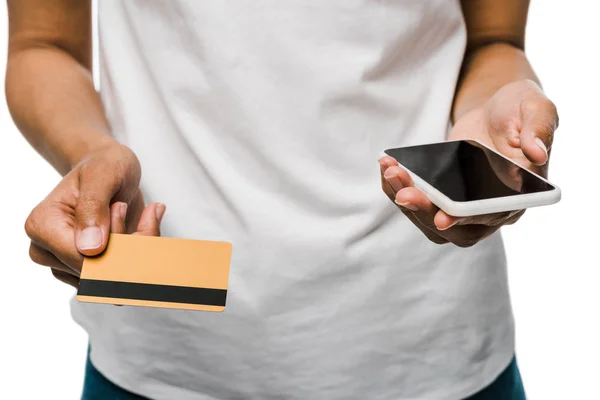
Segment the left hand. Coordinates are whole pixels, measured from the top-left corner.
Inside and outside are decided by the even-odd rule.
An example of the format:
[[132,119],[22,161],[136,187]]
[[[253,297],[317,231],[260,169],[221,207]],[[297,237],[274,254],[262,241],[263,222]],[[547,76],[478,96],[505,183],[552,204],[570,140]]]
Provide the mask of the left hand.
[[[495,93],[484,105],[465,114],[459,118],[449,136],[448,140],[474,139],[482,142],[513,160],[518,164],[542,176],[546,176],[550,151],[552,145],[554,133],[558,126],[558,114],[555,106],[544,94],[539,86],[532,81],[524,80],[507,84]],[[388,155],[379,160],[382,177],[382,188],[389,198],[397,204],[402,211],[431,241],[440,244],[451,242],[460,247],[469,247],[496,232],[501,226],[514,223],[523,215],[524,210],[468,217],[453,217],[438,209],[420,190],[416,189],[408,173],[398,165],[397,161]]]

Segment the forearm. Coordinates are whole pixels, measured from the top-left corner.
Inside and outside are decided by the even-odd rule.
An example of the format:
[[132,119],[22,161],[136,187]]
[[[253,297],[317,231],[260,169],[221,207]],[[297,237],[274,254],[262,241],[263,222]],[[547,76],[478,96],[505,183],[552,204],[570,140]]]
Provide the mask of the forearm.
[[473,109],[479,107],[503,86],[511,82],[528,79],[540,84],[523,50],[506,43],[495,43],[480,47],[466,55],[455,97],[452,115],[452,120],[456,121],[463,115]]
[[66,174],[87,154],[95,149],[114,143],[108,134],[109,129],[99,97],[94,87],[91,72],[66,52],[56,46],[32,45],[27,47],[9,49],[6,80],[6,95],[9,108],[16,125],[31,145],[62,175]]

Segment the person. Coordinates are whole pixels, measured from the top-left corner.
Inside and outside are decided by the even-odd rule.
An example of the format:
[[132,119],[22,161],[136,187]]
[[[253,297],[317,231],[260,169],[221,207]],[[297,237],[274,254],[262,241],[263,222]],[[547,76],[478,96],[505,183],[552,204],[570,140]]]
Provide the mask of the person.
[[113,232],[232,242],[233,252],[226,311],[215,313],[72,302],[73,317],[89,334],[90,352],[82,399],[420,399],[523,399],[525,395],[515,358],[514,329],[500,226],[517,222],[523,211],[457,219],[436,208],[391,157],[378,158],[384,148],[454,139],[476,138],[537,173],[547,174],[549,152],[558,120],[555,106],[543,92],[524,51],[528,0],[316,1],[100,1],[99,6],[99,93],[93,81],[91,0],[8,0],[10,35],[5,93],[12,117],[27,140],[64,178],[34,209],[25,223],[32,261],[49,267],[54,277],[77,288],[83,257],[101,254]]

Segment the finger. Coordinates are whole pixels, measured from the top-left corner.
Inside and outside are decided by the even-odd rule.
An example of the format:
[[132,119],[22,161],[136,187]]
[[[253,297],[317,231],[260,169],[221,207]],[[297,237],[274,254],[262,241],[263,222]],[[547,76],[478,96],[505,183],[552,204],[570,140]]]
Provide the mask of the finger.
[[394,166],[398,166],[398,162],[392,157],[387,155],[382,157],[378,160],[382,174],[384,173],[387,168]]
[[387,181],[382,172],[381,177],[381,185],[382,189],[387,196],[391,201],[395,201],[395,196],[397,192],[394,189],[388,181]]
[[107,174],[105,165],[91,163],[82,168],[79,174],[79,192],[75,210],[75,238],[77,249],[83,254],[87,256],[97,255],[105,249],[110,231],[110,202],[121,186],[114,173]]
[[409,174],[403,169],[399,167],[397,161],[393,158],[389,156],[385,156],[379,159],[379,163],[381,171],[382,183],[382,188],[388,197],[397,204],[407,218],[431,241],[437,244],[443,244],[448,243],[448,241],[421,222],[413,212],[406,207],[411,205],[402,206],[396,202],[396,193],[406,187],[413,186],[413,182]]
[[56,258],[53,254],[32,242],[30,243],[29,254],[30,258],[34,263],[54,269],[62,271],[66,273],[78,275],[80,273],[61,262],[58,258]]
[[437,233],[444,239],[460,247],[470,247],[489,236],[499,229],[500,225],[495,226],[479,225],[473,225],[457,226],[451,229],[441,231],[437,229],[434,219],[440,210],[419,190],[415,188],[405,188],[398,192],[396,196],[396,202],[410,209],[412,213],[417,219],[420,225],[428,228]]
[[511,225],[517,222],[524,214],[526,210],[521,210],[519,211],[510,217],[506,219],[502,225],[502,226],[506,226]]
[[399,167],[396,161],[392,158],[388,156],[380,159],[381,175],[381,182],[382,188],[390,200],[395,201],[395,196],[397,192],[406,186],[412,186],[412,180],[406,171]]
[[60,281],[69,285],[72,286],[77,289],[79,286],[79,278],[63,271],[52,268],[51,271],[54,277]]
[[128,209],[127,203],[121,202],[115,202],[111,207],[110,216],[111,214],[111,220],[110,229],[111,233],[123,234],[126,233],[126,227],[127,207]]
[[25,230],[28,236],[34,244],[54,255],[58,260],[75,271],[80,271],[83,260],[83,256],[77,250],[74,243],[74,232],[70,218],[65,217],[64,207],[63,204],[44,201],[34,209],[27,219],[25,226]]
[[[396,204],[403,213],[429,240],[437,244],[444,244],[449,242],[444,238],[429,228],[422,224],[414,214],[413,212],[404,207],[402,207]],[[396,191],[392,187],[388,181],[382,176],[382,188],[390,200],[395,201],[395,197]]]
[[525,212],[525,210],[520,210],[518,211],[510,212],[508,217],[503,218],[503,213],[493,214],[489,214],[490,218],[496,217],[498,222],[494,224],[484,225],[479,224],[457,225],[452,229],[447,230],[444,234],[451,242],[458,246],[463,248],[470,247],[489,237],[498,231],[503,226],[514,224]]
[[449,241],[458,246],[464,248],[470,247],[476,244],[495,233],[501,226],[473,225],[465,225],[463,226],[456,226],[452,229],[447,230],[444,234]]
[[509,218],[519,211],[517,211],[496,213],[481,215],[466,217],[456,217],[450,215],[441,210],[436,213],[434,220],[434,224],[441,232],[454,226],[477,225],[481,225],[494,226],[501,225]]
[[440,244],[448,243],[448,240],[439,233],[433,224],[433,218],[438,209],[421,191],[413,187],[403,189],[397,193],[395,201],[403,212],[411,221],[416,226],[424,233],[429,240],[435,243]]
[[126,222],[126,233],[131,234],[135,232],[136,230],[142,214],[146,206],[145,200],[142,193],[138,190],[137,194],[133,198],[129,203],[127,211]]
[[393,166],[386,169],[384,173],[384,177],[390,184],[396,192],[402,190],[403,188],[410,187],[414,186],[412,179],[406,170],[398,166]]
[[[465,248],[470,247],[476,244],[490,236],[499,230],[502,226],[514,224],[525,212],[525,210],[520,210],[507,213],[498,213],[472,217],[460,218],[459,223],[455,224],[452,228],[444,230],[442,235],[448,240],[457,246]],[[486,222],[486,224],[476,224],[478,217],[481,222]],[[438,218],[437,213],[435,218]]]
[[434,224],[439,231],[444,231],[456,225],[463,220],[467,219],[463,217],[458,217],[452,216],[446,213],[442,210],[439,210],[434,217]]
[[160,236],[160,224],[164,214],[166,210],[166,205],[159,203],[152,203],[146,207],[142,213],[140,220],[138,224],[137,230],[134,234],[138,235],[151,236]]
[[398,171],[399,167],[389,167],[384,173],[383,177],[389,184],[392,188],[395,194],[396,193],[405,187],[397,171]]
[[521,108],[522,120],[520,134],[520,142],[523,153],[534,165],[541,166],[547,163],[548,159],[548,152],[552,145],[554,132],[558,126],[558,115],[555,105],[549,100],[544,97],[536,96],[534,99],[522,102]]
[[395,200],[397,204],[415,213],[419,219],[424,218],[431,225],[433,225],[433,219],[436,213],[439,209],[429,200],[425,194],[418,189],[413,187],[405,187],[396,194]]
[[409,210],[403,209],[400,207],[405,216],[432,242],[438,244],[445,244],[450,242],[438,233],[425,224],[423,224],[415,214],[415,213]]

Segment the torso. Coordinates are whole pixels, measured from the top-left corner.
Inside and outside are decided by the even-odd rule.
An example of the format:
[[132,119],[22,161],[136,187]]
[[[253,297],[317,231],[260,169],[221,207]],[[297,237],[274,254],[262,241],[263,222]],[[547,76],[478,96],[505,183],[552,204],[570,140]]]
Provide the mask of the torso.
[[491,381],[512,359],[513,330],[502,241],[499,234],[468,250],[429,243],[381,192],[377,158],[384,148],[444,140],[465,43],[465,31],[458,0],[216,1],[146,1],[100,2],[101,91],[114,136],[135,150],[143,166],[142,188],[147,200],[164,202],[168,207],[162,229],[165,236],[228,241],[234,244],[226,312],[211,313],[73,303],[75,319],[90,333],[93,363],[109,378],[127,389],[158,399],[456,399],[477,391]]

